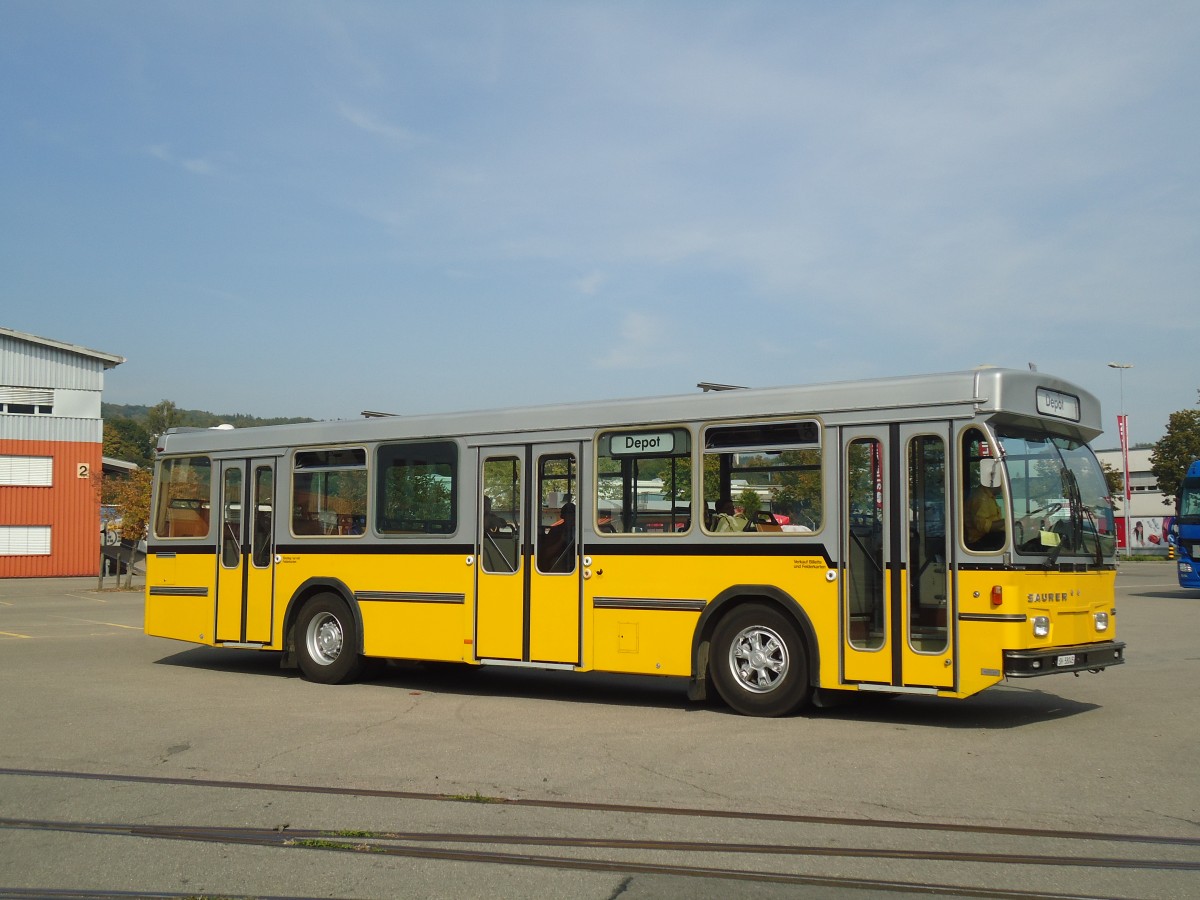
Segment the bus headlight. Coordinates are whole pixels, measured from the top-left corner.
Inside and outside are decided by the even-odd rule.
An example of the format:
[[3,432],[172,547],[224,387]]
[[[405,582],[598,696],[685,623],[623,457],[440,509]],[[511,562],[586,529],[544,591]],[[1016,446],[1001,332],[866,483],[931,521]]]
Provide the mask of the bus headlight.
[[1048,636],[1050,628],[1050,619],[1046,616],[1035,616],[1032,620],[1034,637],[1043,638]]
[[1184,561],[1179,561],[1178,568],[1179,572],[1186,575],[1192,573],[1193,569],[1191,563]]
[[1109,624],[1109,615],[1105,612],[1096,612],[1094,615],[1095,628],[1097,632],[1104,632],[1108,630]]

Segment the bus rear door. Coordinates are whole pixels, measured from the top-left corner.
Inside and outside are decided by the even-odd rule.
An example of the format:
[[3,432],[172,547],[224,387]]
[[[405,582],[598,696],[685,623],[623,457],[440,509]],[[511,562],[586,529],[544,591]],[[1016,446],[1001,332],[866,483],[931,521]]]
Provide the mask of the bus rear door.
[[273,621],[274,567],[275,459],[263,458],[243,460],[223,460],[220,464],[220,532],[218,544],[216,639],[218,643],[247,643],[257,645],[270,644]]

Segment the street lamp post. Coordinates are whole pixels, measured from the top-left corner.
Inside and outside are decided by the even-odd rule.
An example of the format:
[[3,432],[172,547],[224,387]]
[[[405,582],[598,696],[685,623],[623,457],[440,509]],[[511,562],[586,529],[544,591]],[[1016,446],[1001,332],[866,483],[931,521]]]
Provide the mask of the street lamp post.
[[[1130,516],[1130,492],[1128,450],[1129,445],[1128,424],[1128,418],[1125,412],[1123,381],[1124,371],[1132,368],[1133,364],[1110,362],[1109,367],[1118,370],[1120,391],[1120,407],[1118,417],[1118,428],[1122,454],[1123,468],[1123,515],[1125,527],[1126,545],[1126,555],[1129,556]],[[1120,556],[1119,545],[1116,552]]]

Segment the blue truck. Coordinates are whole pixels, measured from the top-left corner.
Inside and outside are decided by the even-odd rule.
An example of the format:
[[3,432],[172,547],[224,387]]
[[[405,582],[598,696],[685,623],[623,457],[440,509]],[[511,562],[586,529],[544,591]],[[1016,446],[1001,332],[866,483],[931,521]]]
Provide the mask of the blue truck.
[[1175,522],[1171,530],[1171,537],[1177,552],[1177,570],[1180,587],[1200,589],[1200,459],[1190,464],[1184,479],[1178,499]]

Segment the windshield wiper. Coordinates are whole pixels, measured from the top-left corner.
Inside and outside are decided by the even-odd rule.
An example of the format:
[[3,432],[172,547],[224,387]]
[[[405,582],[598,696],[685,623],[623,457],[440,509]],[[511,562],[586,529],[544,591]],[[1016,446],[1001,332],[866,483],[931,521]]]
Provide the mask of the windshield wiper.
[[[1063,495],[1067,501],[1068,515],[1067,525],[1065,534],[1058,530],[1062,525],[1056,526],[1059,536],[1059,541],[1048,554],[1045,564],[1045,568],[1052,568],[1056,563],[1065,545],[1069,540],[1074,549],[1082,525],[1080,509],[1081,504],[1078,487],[1073,474],[1067,467],[1063,466],[1059,471]],[[1077,529],[1077,516],[1079,520]]]
[[1056,564],[1065,544],[1069,541],[1072,550],[1081,551],[1085,549],[1085,518],[1091,523],[1095,537],[1095,561],[1097,565],[1102,564],[1103,560],[1098,528],[1093,514],[1083,503],[1081,493],[1076,476],[1069,468],[1064,467],[1060,471],[1064,495],[1067,500],[1068,514],[1067,532],[1047,556],[1045,567],[1050,569]]

